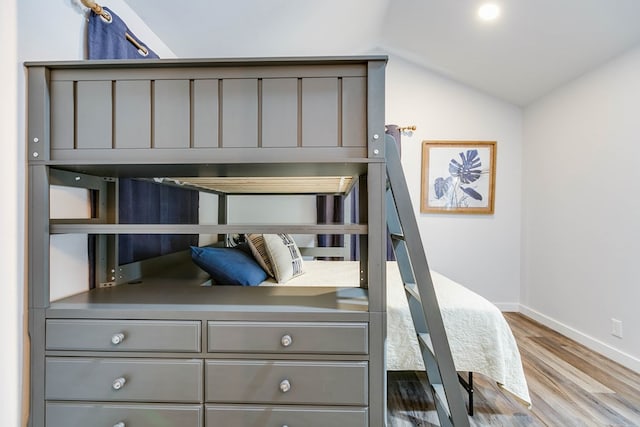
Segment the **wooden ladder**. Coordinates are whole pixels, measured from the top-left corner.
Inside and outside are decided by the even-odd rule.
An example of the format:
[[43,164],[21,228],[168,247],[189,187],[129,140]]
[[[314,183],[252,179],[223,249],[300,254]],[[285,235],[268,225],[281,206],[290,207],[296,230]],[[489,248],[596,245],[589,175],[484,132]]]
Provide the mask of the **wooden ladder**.
[[386,136],[385,142],[387,175],[386,206],[387,226],[400,272],[425,366],[431,393],[441,426],[449,426],[462,427],[469,426],[469,422],[441,315],[427,261],[411,202],[408,189],[404,175],[396,142],[392,137]]

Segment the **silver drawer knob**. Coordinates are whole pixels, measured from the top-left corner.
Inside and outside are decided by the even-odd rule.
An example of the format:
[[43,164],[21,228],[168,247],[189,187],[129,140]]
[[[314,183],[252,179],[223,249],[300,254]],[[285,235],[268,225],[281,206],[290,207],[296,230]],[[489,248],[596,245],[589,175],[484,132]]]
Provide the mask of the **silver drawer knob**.
[[113,335],[111,339],[112,344],[117,345],[124,341],[125,337],[126,336],[122,333],[117,333]]
[[124,377],[120,377],[113,381],[112,386],[113,389],[115,390],[119,390],[125,386],[126,380]]
[[124,422],[121,421],[113,425],[113,427],[126,427]]
[[279,383],[279,388],[281,392],[285,393],[289,391],[291,389],[291,385],[289,381],[285,379],[286,380],[281,381],[280,385]]
[[287,334],[287,335],[282,336],[281,341],[282,346],[285,347],[289,347],[293,342],[293,340],[291,336]]

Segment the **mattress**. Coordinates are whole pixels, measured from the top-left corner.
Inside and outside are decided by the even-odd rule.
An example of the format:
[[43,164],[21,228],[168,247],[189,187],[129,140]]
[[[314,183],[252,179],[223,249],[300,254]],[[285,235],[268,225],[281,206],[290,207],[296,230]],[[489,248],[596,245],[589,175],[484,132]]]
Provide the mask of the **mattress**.
[[[499,309],[489,301],[454,281],[434,271],[430,271],[432,278],[456,370],[460,372],[472,372],[484,375],[492,379],[505,390],[511,393],[529,406],[531,401],[519,351],[511,330]],[[387,343],[386,364],[387,370],[425,370],[421,355],[397,263],[387,262]],[[283,285],[278,285],[272,278],[261,285],[265,286],[357,286],[359,282],[359,261],[305,261],[305,274],[294,278]]]

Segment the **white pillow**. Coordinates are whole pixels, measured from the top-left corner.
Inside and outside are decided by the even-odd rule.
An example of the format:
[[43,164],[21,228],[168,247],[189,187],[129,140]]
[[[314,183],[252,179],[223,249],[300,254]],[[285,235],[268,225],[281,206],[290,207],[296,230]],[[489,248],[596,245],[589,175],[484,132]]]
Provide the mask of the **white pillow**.
[[299,250],[295,242],[289,234],[264,234],[263,238],[274,276],[278,283],[285,283],[291,279],[304,273],[303,259]]

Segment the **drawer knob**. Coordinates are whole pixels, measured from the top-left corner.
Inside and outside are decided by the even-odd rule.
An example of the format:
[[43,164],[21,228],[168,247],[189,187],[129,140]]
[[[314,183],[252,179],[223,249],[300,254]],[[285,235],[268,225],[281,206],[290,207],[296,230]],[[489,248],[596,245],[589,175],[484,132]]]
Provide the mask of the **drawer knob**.
[[126,336],[122,333],[117,333],[113,335],[111,339],[112,344],[117,345],[124,341],[125,337]]
[[124,422],[121,421],[113,425],[113,427],[126,427]]
[[113,381],[112,386],[113,389],[117,391],[123,388],[126,382],[126,380],[124,377],[120,377]]
[[283,336],[282,335],[281,342],[282,346],[285,347],[289,347],[293,342],[293,340],[291,336],[287,334]]
[[286,380],[281,381],[280,385],[279,383],[279,388],[281,392],[285,393],[289,391],[291,389],[291,385],[289,381],[285,379]]

